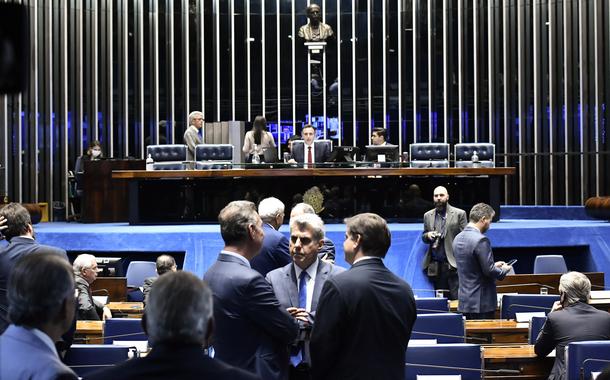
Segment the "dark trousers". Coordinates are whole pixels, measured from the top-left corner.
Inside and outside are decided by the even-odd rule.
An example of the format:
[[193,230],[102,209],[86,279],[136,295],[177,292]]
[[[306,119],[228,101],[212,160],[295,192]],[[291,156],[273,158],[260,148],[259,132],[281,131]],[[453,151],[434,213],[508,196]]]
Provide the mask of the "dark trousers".
[[438,274],[435,276],[429,276],[429,278],[433,283],[435,289],[449,289],[449,294],[443,294],[451,300],[455,300],[458,299],[458,293],[459,283],[457,271],[456,269],[451,267],[448,262],[438,262]]
[[467,320],[477,320],[490,319],[494,319],[495,317],[495,311],[489,311],[491,312],[477,313],[462,313]]

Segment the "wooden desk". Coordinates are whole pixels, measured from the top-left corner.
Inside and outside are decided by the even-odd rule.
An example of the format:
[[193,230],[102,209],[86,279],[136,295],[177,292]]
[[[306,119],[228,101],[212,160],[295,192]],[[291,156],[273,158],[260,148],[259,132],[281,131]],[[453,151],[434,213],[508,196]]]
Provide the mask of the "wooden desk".
[[141,318],[143,313],[144,308],[142,302],[111,302],[106,305],[111,311],[113,315],[113,318],[119,317],[136,318]]
[[529,323],[519,323],[513,320],[467,320],[465,324],[466,332],[466,336],[486,339],[487,343],[477,340],[469,340],[468,343],[483,344],[504,344],[511,343],[526,344],[528,341]]
[[[516,274],[507,276],[501,281],[496,281],[496,288],[498,293],[510,293],[533,294],[540,294],[540,288],[545,285],[548,286],[548,294],[558,294],[559,282],[561,274]],[[584,273],[591,281],[593,290],[604,288],[604,272],[588,272]]]
[[74,344],[103,344],[103,329],[104,321],[77,321],[76,330],[74,338]]
[[548,378],[554,362],[554,357],[538,358],[535,353],[532,345],[521,345],[517,346],[484,346],[483,350],[485,365],[485,369],[513,369],[522,371],[519,375],[508,375],[490,374],[485,376],[485,379],[529,379],[533,380],[538,379],[542,380]]
[[90,288],[94,295],[108,295],[108,301],[120,302],[126,300],[127,288],[127,281],[126,277],[97,277],[97,279],[91,284]]

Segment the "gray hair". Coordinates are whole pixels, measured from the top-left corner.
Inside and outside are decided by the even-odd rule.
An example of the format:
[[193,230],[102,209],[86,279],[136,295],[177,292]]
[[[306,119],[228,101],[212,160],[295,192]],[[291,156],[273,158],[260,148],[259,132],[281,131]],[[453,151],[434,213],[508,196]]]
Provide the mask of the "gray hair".
[[577,302],[587,302],[590,296],[591,288],[591,281],[582,273],[573,271],[563,274],[560,279],[559,286],[559,292],[565,294],[565,301],[569,304],[573,304]]
[[475,223],[479,222],[482,218],[492,219],[495,214],[494,209],[490,205],[483,203],[478,203],[472,207],[469,217],[470,222]]
[[218,218],[221,231],[221,235],[226,245],[227,244],[242,243],[248,239],[249,235],[248,227],[258,222],[259,215],[258,217],[254,203],[241,200],[243,201],[232,201],[220,211]]
[[23,325],[31,327],[37,327],[49,321],[55,321],[61,314],[64,303],[69,297],[73,300],[75,287],[73,274],[70,265],[64,258],[50,250],[43,247],[34,254],[27,255],[19,260],[12,270],[8,284],[7,295],[9,307],[8,312],[9,319],[16,325]]
[[82,254],[77,256],[73,263],[73,270],[75,274],[79,274],[85,269],[93,267],[93,263],[96,259],[94,255],[89,254]]
[[202,112],[200,111],[194,111],[190,113],[188,117],[189,126],[193,124],[192,123],[193,118],[197,116],[202,116],[200,117],[204,118],[204,116]]
[[12,202],[0,209],[0,216],[3,216],[6,220],[6,224],[7,228],[2,233],[9,242],[13,237],[25,235],[28,231],[28,226],[32,224],[30,215],[27,209],[20,204]]
[[314,208],[310,205],[306,203],[299,203],[294,206],[293,207],[291,211],[291,217],[296,216],[307,213],[310,214],[315,214],[315,212]]
[[325,236],[325,229],[324,224],[322,220],[318,215],[306,213],[292,218],[290,221],[290,229],[297,228],[300,230],[306,229],[311,231],[313,239],[317,241],[323,240]]
[[175,259],[170,255],[160,255],[156,260],[156,269],[157,273],[159,276],[167,272],[172,271],[173,268],[176,264]]
[[274,220],[279,214],[284,213],[285,207],[283,203],[278,199],[274,197],[270,197],[262,200],[259,204],[258,208],[258,212],[262,220],[265,221]]
[[208,285],[191,273],[183,271],[171,272],[159,277],[152,285],[145,313],[147,331],[151,346],[161,343],[190,343],[203,344],[207,337],[208,325],[213,313],[212,293]]

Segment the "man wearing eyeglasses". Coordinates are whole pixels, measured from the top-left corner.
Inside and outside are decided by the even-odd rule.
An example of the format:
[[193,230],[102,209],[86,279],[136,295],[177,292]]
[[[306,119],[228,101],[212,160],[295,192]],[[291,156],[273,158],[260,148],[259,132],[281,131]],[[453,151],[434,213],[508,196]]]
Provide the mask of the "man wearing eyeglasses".
[[314,214],[303,214],[290,219],[290,236],[289,249],[292,259],[292,263],[268,273],[266,279],[272,285],[274,292],[280,303],[290,314],[298,320],[302,331],[298,344],[292,347],[291,352],[289,374],[291,380],[300,379],[308,379],[310,375],[309,344],[307,334],[311,330],[314,320],[318,302],[322,288],[327,279],[344,271],[344,269],[319,259],[318,252],[323,245],[324,235],[324,225],[320,217]]
[[94,299],[90,290],[90,286],[96,279],[99,271],[95,256],[88,254],[81,254],[73,261],[73,269],[75,276],[78,304],[77,320],[105,320],[113,317],[110,309]]
[[188,146],[187,155],[187,161],[194,161],[195,151],[195,147],[199,144],[203,144],[202,138],[199,133],[203,126],[204,121],[204,117],[202,112],[198,111],[194,111],[189,114],[189,126],[185,132],[183,138],[183,142]]

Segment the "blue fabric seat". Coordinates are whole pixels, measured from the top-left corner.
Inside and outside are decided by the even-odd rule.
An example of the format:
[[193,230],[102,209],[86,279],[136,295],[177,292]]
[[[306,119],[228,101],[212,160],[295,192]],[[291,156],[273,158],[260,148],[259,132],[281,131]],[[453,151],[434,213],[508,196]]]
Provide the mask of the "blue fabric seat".
[[473,167],[472,157],[475,150],[479,159],[479,163],[480,167],[492,168],[495,167],[495,145],[490,143],[460,143],[454,145],[454,166],[457,168],[462,168]]
[[449,313],[449,302],[447,298],[440,298],[426,297],[424,298],[417,298],[415,299],[417,311],[418,314],[428,314],[437,312],[440,313]]
[[410,162],[410,166],[416,168],[449,168],[449,144],[445,143],[414,143],[409,145]]
[[[407,348],[406,355],[405,378],[410,380],[417,378],[417,375],[460,375],[463,380],[480,380],[483,367],[483,352],[480,345],[472,344],[436,344],[438,345],[420,346],[415,346]],[[454,368],[434,368],[429,366],[455,367],[468,368],[469,370]]]
[[535,257],[534,268],[534,274],[539,274],[558,273],[563,274],[568,272],[565,260],[562,255],[539,255]]
[[555,301],[559,300],[559,295],[520,294],[516,295],[504,295],[502,298],[500,313],[502,319],[515,319],[515,313],[522,313],[543,312],[548,315]]
[[129,357],[130,348],[126,347],[107,345],[79,344],[73,344],[66,353],[64,360],[65,364],[69,366],[80,377],[85,377],[94,372],[102,370],[106,366],[111,366],[126,361]]
[[438,343],[463,343],[465,340],[465,324],[463,315],[454,313],[440,313],[436,314],[418,314],[418,315],[412,330],[411,339],[436,339]]
[[113,318],[105,321],[104,326],[104,344],[111,344],[115,341],[145,341],[149,339],[144,332],[141,319],[133,318]]
[[610,365],[610,341],[583,341],[568,344],[566,348],[566,367],[567,379],[591,379],[591,372],[600,372]]
[[234,146],[230,144],[200,144],[195,147],[195,154],[196,168],[201,170],[208,169],[228,169],[232,168],[232,163],[234,155]]
[[145,279],[151,277],[157,277],[156,267],[156,263],[147,261],[131,261],[128,266],[126,274],[127,282],[127,287],[139,287],[143,286]]
[[528,343],[531,344],[535,344],[536,340],[546,321],[546,317],[533,317],[530,321],[529,329],[528,334]]
[[154,162],[153,167],[154,170],[186,170],[189,165],[185,162],[187,159],[187,146],[182,144],[166,144],[162,145],[151,145],[147,147],[147,158],[149,153]]

